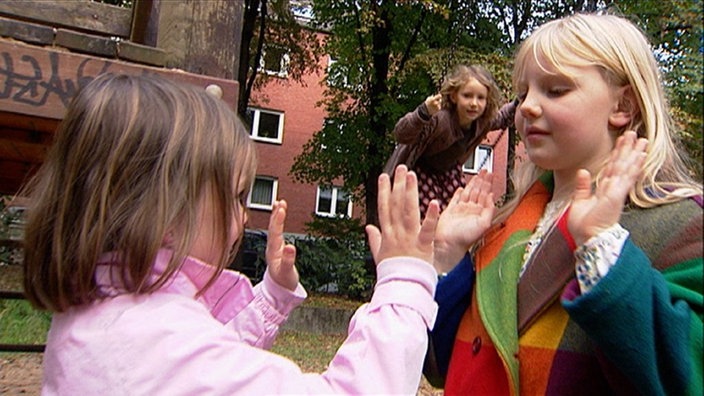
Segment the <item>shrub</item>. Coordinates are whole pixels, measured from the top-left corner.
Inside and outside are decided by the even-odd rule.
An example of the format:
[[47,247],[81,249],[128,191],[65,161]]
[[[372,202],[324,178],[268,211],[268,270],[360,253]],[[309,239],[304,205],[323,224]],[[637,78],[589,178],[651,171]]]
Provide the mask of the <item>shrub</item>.
[[[297,249],[296,265],[300,275],[301,284],[309,291],[337,294],[351,299],[364,300],[370,296],[374,278],[374,274],[369,269],[370,256],[364,240],[359,236],[355,237],[348,234],[345,238],[321,237],[308,236],[300,237],[286,236],[287,242],[293,244]],[[260,282],[266,267],[265,259],[266,237],[265,232],[246,230],[242,245],[235,261],[231,267],[240,271],[251,279],[253,283]]]

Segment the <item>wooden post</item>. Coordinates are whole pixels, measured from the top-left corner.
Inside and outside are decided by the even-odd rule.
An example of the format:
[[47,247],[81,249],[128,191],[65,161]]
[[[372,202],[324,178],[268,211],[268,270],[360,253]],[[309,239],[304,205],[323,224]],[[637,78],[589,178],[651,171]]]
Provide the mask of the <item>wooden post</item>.
[[148,46],[155,47],[157,43],[159,8],[160,0],[134,0],[132,7],[132,20],[130,36],[130,41]]
[[236,79],[239,62],[240,39],[244,5],[242,1],[222,0],[196,1],[178,0],[158,1],[159,11],[159,24],[157,38],[157,47],[165,50],[168,54],[166,62],[167,67],[179,68],[189,72],[227,79]]

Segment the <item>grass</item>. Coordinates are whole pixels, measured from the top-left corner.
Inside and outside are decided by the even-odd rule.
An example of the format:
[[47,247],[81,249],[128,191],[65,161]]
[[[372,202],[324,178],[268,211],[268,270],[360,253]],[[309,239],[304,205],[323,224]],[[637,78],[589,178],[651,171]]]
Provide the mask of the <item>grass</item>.
[[350,300],[343,297],[331,294],[310,293],[302,305],[305,305],[315,307],[323,307],[339,309],[346,309],[355,310],[365,302],[362,301]]
[[[0,343],[5,344],[44,344],[46,340],[46,334],[49,328],[51,317],[49,313],[35,310],[26,300],[0,299]],[[9,291],[20,291],[22,287],[21,284],[22,275],[21,266],[11,265],[0,265],[0,290]]]
[[44,344],[46,341],[46,336],[51,320],[51,315],[46,312],[41,312],[33,309],[27,301],[21,300],[0,300],[0,343],[9,344]]
[[346,337],[346,334],[316,334],[293,331],[281,331],[271,349],[272,352],[285,356],[297,363],[304,372],[321,372],[325,370],[335,354],[335,353]]

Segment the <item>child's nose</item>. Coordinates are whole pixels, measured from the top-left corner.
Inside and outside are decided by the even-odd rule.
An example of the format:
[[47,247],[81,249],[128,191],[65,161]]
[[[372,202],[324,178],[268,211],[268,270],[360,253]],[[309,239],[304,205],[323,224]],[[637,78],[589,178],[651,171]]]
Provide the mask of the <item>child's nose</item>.
[[518,109],[521,115],[525,118],[534,118],[540,115],[540,108],[537,101],[534,96],[526,95],[524,99],[520,103]]

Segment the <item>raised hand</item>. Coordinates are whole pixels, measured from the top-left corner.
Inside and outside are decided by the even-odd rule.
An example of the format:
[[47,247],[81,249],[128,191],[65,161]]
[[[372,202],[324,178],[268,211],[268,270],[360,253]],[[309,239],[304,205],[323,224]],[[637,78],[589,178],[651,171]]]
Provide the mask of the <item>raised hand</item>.
[[442,107],[442,96],[441,94],[438,94],[434,95],[428,96],[424,102],[427,108],[429,115],[433,115],[439,111]]
[[378,209],[380,228],[368,224],[366,228],[373,257],[377,264],[387,258],[398,256],[409,256],[419,258],[428,262],[433,263],[433,239],[439,215],[439,204],[435,201],[431,201],[424,220],[421,225],[420,216],[417,179],[414,172],[409,172],[405,165],[399,165],[395,171],[393,189],[390,184],[389,174],[380,174],[378,181]]
[[460,261],[471,245],[487,231],[491,224],[495,208],[491,191],[493,175],[484,169],[479,174],[472,178],[466,187],[457,189],[447,207],[440,216],[436,230],[435,243],[435,266],[439,273],[448,272]]
[[617,139],[608,163],[604,169],[602,177],[596,190],[592,193],[590,172],[583,169],[578,171],[575,190],[567,221],[569,231],[572,235],[577,246],[581,245],[593,236],[605,230],[618,222],[626,199],[630,191],[642,174],[643,166],[646,156],[647,140],[643,138],[637,139],[637,134],[632,131],[627,131]]
[[295,246],[285,243],[283,236],[284,225],[286,216],[287,204],[283,199],[274,203],[268,227],[268,234],[266,252],[266,260],[269,274],[274,281],[281,286],[290,290],[295,290],[299,281],[299,275],[295,266],[296,251]]

